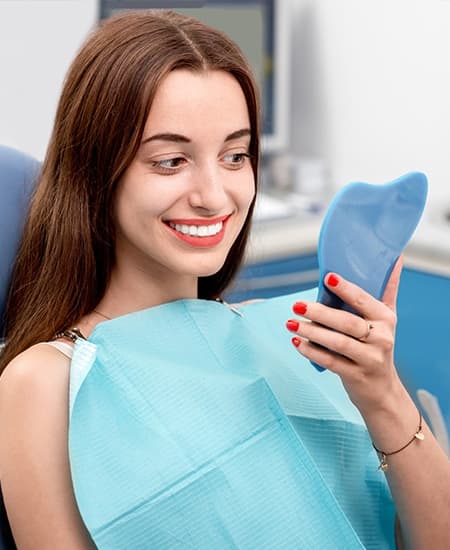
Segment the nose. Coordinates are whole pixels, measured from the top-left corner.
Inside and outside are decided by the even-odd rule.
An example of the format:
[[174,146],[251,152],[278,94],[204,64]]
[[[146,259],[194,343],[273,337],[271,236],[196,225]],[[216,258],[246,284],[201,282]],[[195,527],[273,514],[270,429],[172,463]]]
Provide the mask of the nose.
[[210,212],[219,212],[223,211],[227,203],[228,199],[225,183],[226,178],[225,174],[221,173],[220,167],[209,165],[205,165],[197,169],[193,174],[193,179],[189,194],[189,198],[190,206],[194,208]]

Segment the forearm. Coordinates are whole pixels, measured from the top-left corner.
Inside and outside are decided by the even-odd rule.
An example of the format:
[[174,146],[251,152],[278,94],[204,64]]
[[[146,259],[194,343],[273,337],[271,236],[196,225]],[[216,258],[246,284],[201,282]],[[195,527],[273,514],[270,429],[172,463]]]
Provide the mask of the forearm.
[[[450,462],[426,424],[422,421],[423,440],[416,439],[402,451],[386,458],[388,467],[385,472],[395,503],[401,527],[403,541],[407,549],[441,549],[448,548],[450,537]],[[418,427],[419,416],[415,405],[403,386],[398,382],[384,403],[383,407],[375,411],[362,412],[372,439],[377,448],[389,453],[401,447],[411,439]]]

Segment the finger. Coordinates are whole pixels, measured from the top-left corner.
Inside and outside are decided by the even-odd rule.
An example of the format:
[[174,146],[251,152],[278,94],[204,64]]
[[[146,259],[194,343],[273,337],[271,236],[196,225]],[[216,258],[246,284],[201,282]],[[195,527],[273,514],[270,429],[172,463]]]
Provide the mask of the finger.
[[395,264],[390,276],[383,295],[382,302],[388,306],[391,310],[396,311],[396,304],[400,279],[401,274],[403,266],[403,255],[400,255]]
[[355,368],[355,364],[349,359],[343,356],[337,355],[324,348],[316,346],[313,342],[298,339],[294,344],[297,349],[303,356],[317,364],[341,376],[343,375],[347,375]]
[[382,319],[386,318],[386,306],[360,287],[353,283],[334,273],[329,273],[325,278],[325,284],[327,288],[363,317],[367,319]]
[[[358,339],[364,338],[366,341],[368,336],[368,322],[359,316],[349,312],[326,306],[317,302],[296,302],[293,307],[293,311],[311,321],[339,332],[344,333]],[[298,327],[298,321],[290,320],[287,325],[287,328],[295,332]],[[371,327],[375,324],[371,322]]]
[[297,332],[302,338],[302,342],[305,337],[310,342],[320,346],[345,357],[356,363],[371,363],[372,348],[367,346],[367,344],[345,334],[328,329],[320,325],[308,322],[300,322]]

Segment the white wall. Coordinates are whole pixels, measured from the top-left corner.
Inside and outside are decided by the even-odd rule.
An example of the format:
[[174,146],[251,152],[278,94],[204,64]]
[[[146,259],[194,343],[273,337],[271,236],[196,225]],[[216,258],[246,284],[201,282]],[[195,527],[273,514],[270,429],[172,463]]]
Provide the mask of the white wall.
[[18,148],[31,154],[39,159],[43,158],[52,127],[54,115],[64,76],[71,60],[88,32],[97,19],[97,0],[0,0],[0,143]]
[[294,0],[293,32],[294,42],[293,96],[300,99],[301,105],[295,114],[295,124],[292,134],[292,149],[300,154],[304,151],[326,157],[334,187],[356,180],[381,183],[413,170],[425,171],[430,181],[429,203],[447,201],[450,205],[450,2],[443,0]]
[[[430,178],[430,201],[450,201],[450,0],[285,0],[292,5],[292,53],[291,150],[303,156],[315,155],[325,158],[334,188],[355,180],[384,182],[410,170],[424,170]],[[97,0],[0,0],[0,142],[18,147],[42,159],[48,141],[63,77],[72,58],[97,18]]]

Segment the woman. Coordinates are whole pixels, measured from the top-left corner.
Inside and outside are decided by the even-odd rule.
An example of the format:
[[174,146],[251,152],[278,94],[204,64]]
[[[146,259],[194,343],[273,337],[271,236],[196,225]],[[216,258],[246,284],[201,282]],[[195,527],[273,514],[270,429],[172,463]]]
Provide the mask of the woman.
[[[381,303],[335,273],[328,276],[326,286],[360,313],[363,318],[307,301],[297,302],[287,328],[296,333],[292,344],[280,342],[277,311],[286,312],[277,301],[244,306],[239,314],[218,301],[242,263],[255,197],[259,152],[258,101],[251,73],[239,50],[228,38],[198,22],[169,12],[138,12],[114,17],[92,34],[73,63],[64,86],[52,137],[18,256],[8,306],[7,345],[1,358],[0,399],[0,478],[7,512],[17,546],[21,548],[127,548],[235,548],[388,547],[393,545],[391,502],[381,472],[374,473],[375,452],[368,456],[370,441],[332,374],[299,374],[297,401],[287,413],[290,389],[278,375],[297,352],[337,374],[366,424],[374,444],[388,455],[386,472],[407,548],[444,548],[450,507],[449,463],[424,423],[419,428],[418,412],[398,378],[393,362],[395,300],[401,266],[395,268]],[[424,435],[396,454],[390,454],[418,432]],[[315,408],[325,414],[317,423],[311,411]],[[341,470],[343,456],[355,470]]]

